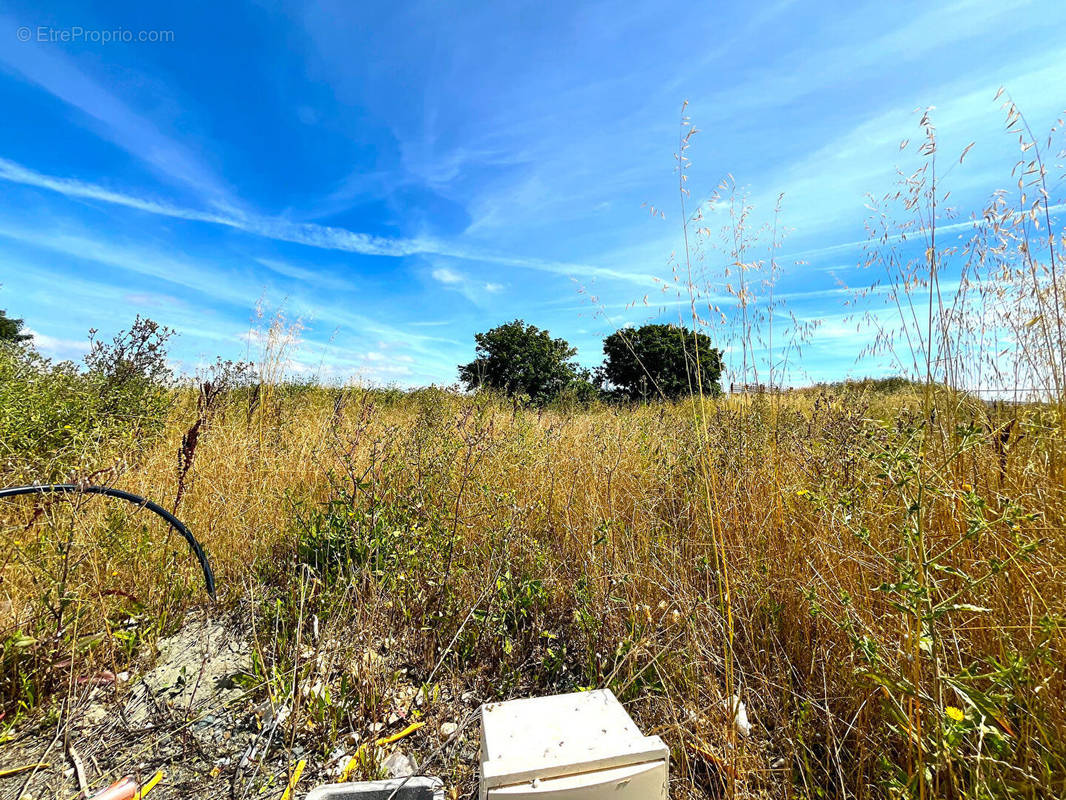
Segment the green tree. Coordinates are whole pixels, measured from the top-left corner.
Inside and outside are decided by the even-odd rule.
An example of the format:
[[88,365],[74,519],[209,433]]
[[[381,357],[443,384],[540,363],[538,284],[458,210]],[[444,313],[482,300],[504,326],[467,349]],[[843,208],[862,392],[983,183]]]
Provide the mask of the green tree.
[[721,391],[719,380],[722,370],[721,351],[712,347],[710,338],[704,334],[673,325],[649,324],[635,329],[622,329],[608,336],[604,341],[605,362],[600,371],[601,377],[617,396],[628,399],[643,399],[657,397],[676,399],[701,390],[707,394],[718,395]]
[[553,339],[547,331],[525,323],[520,319],[475,335],[476,355],[475,360],[458,368],[460,380],[471,390],[484,387],[504,392],[509,396],[525,395],[538,404],[549,403],[578,379],[578,368],[570,361],[577,351],[561,338]]
[[0,341],[13,342],[17,343],[27,341],[32,339],[32,335],[21,332],[24,326],[24,321],[20,318],[13,318],[7,317],[5,309],[0,309]]

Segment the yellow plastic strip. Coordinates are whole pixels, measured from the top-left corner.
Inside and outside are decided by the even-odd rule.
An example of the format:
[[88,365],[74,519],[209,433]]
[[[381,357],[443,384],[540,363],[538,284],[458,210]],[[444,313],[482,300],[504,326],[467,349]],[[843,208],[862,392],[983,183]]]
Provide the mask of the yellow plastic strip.
[[295,769],[282,796],[281,800],[288,800],[292,792],[299,780],[306,765],[306,759],[301,759],[297,764]]
[[388,737],[377,740],[374,745],[381,747],[395,742],[407,736],[424,727],[425,721],[420,721],[411,724],[401,732]]
[[[390,736],[379,739],[374,743],[375,746],[380,747],[386,746],[402,739],[425,726],[425,721],[419,721],[412,724],[400,732]],[[361,755],[365,750],[369,743],[365,743],[357,749],[355,754],[349,761],[336,782],[340,783],[346,782],[351,773],[357,765]]]
[[154,776],[142,787],[134,794],[133,800],[141,800],[146,795],[162,780],[165,775],[163,771],[161,770],[156,772]]
[[51,763],[39,763],[29,764],[4,770],[0,770],[0,778],[4,778],[22,773],[28,771],[36,769],[43,769],[50,768]]
[[367,745],[365,743],[359,747],[343,769],[337,781],[339,783],[343,783],[347,781],[360,759],[360,757]]

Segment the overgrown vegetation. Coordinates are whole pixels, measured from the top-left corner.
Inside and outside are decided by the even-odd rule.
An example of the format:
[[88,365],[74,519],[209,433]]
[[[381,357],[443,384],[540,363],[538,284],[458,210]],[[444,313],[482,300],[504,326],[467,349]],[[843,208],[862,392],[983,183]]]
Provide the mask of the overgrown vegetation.
[[[995,201],[976,227],[967,262],[981,277],[942,281],[949,254],[935,242],[942,188],[935,181],[936,134],[925,117],[919,167],[877,213],[869,262],[896,277],[869,294],[899,316],[878,315],[875,350],[898,365],[902,379],[780,392],[781,374],[802,343],[803,325],[787,322],[773,297],[778,233],[769,228],[769,249],[753,245],[748,202],[727,182],[714,200],[728,215],[725,244],[740,312],[729,321],[731,373],[741,385],[770,388],[719,397],[698,373],[692,397],[657,404],[538,407],[433,388],[405,392],[290,384],[283,381],[285,327],[270,328],[256,372],[231,366],[191,387],[166,387],[160,330],[142,323],[142,338],[120,338],[89,358],[87,371],[47,363],[22,345],[3,350],[0,410],[5,484],[43,475],[105,479],[175,506],[212,555],[223,598],[255,642],[249,689],[291,710],[283,736],[305,748],[312,771],[336,749],[403,719],[386,697],[399,678],[381,664],[392,653],[417,689],[406,708],[415,716],[434,714],[466,690],[485,698],[608,686],[644,727],[669,741],[674,796],[1035,798],[1066,795],[1066,395],[1062,390],[1061,230],[1054,228],[1042,162],[1022,167],[1025,204]],[[120,670],[199,599],[195,568],[145,517],[95,499],[71,505],[28,500],[0,506],[3,650],[0,688],[7,726],[56,708],[76,677],[101,668]],[[692,129],[685,120],[678,152],[684,233],[693,240],[676,269],[695,295],[696,256],[714,236],[700,212],[687,213],[684,173]],[[470,789],[473,764],[457,759],[434,765],[450,783]],[[905,230],[923,246],[904,252],[883,230]],[[378,775],[373,749],[360,752],[359,774]],[[559,363],[570,348],[532,330]],[[980,344],[1010,333],[1012,348],[987,354]],[[746,705],[751,731],[733,720],[734,695]],[[690,329],[715,333],[693,303]],[[1018,131],[1020,115],[1008,105],[1008,125]],[[988,294],[978,309],[968,305],[977,289]],[[473,363],[478,385],[491,372]]]
[[166,343],[172,332],[138,316],[128,331],[121,332],[109,343],[90,337],[90,349],[81,368],[71,362],[54,363],[40,355],[28,342],[0,342],[0,463],[6,483],[44,482],[87,477],[97,471],[119,468],[127,458],[136,456],[165,427],[174,398],[171,372],[166,363]]
[[[201,441],[180,514],[209,548],[228,604],[253,599],[267,672],[327,687],[332,701],[300,733],[325,755],[345,730],[361,731],[388,716],[345,673],[375,642],[394,640],[420,679],[459,684],[494,696],[610,685],[648,729],[661,729],[674,748],[678,792],[702,792],[709,777],[698,746],[719,753],[724,765],[709,765],[717,792],[735,770],[746,790],[779,792],[784,784],[849,794],[877,782],[905,786],[919,752],[943,766],[929,772],[942,796],[1015,793],[1062,784],[1066,763],[1062,670],[1063,489],[1049,466],[1062,464],[1062,439],[1049,408],[1035,405],[998,412],[962,396],[944,395],[947,412],[930,424],[917,394],[883,396],[860,390],[800,392],[777,404],[763,396],[719,401],[707,408],[709,440],[689,436],[692,409],[687,405],[540,413],[436,391],[387,399],[371,392],[310,387],[282,394],[249,413],[250,394],[234,393]],[[196,571],[183,552],[159,548],[163,532],[155,523],[95,500],[76,508],[27,502],[5,504],[4,589],[7,602],[4,707],[31,709],[68,680],[62,653],[78,650],[77,670],[122,669],[131,657],[128,636],[146,637],[199,595]],[[701,453],[711,460],[721,490],[717,508],[730,570],[733,684],[756,723],[751,740],[736,738],[724,715],[723,609],[715,533],[704,510]],[[181,439],[196,416],[195,397],[181,392],[168,428],[117,480],[122,486],[164,500],[178,494]],[[328,664],[300,657],[299,636],[329,650]],[[1004,465],[995,431],[1014,420]],[[279,699],[292,695],[291,679],[276,684]],[[59,603],[75,611],[57,630]],[[920,734],[907,726],[920,712]]]

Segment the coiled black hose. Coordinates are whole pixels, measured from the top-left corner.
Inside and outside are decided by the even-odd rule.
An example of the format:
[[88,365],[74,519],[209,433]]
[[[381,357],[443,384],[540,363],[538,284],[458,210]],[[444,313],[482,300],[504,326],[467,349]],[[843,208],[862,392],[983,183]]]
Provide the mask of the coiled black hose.
[[48,484],[46,485],[27,485],[0,489],[0,499],[10,497],[32,494],[63,494],[76,493],[102,495],[124,500],[148,509],[164,519],[180,534],[184,537],[199,562],[203,572],[206,589],[212,601],[216,600],[215,579],[204,549],[182,522],[167,510],[155,503],[132,493],[107,487],[93,485],[81,486],[70,484]]

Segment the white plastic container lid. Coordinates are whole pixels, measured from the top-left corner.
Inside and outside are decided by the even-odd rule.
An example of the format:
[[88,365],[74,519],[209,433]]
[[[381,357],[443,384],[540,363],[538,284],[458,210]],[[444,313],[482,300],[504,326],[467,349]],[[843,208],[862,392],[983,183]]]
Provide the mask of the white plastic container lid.
[[481,710],[482,734],[482,793],[489,789],[529,781],[666,759],[670,751],[658,736],[644,736],[610,690],[593,691],[485,704]]

